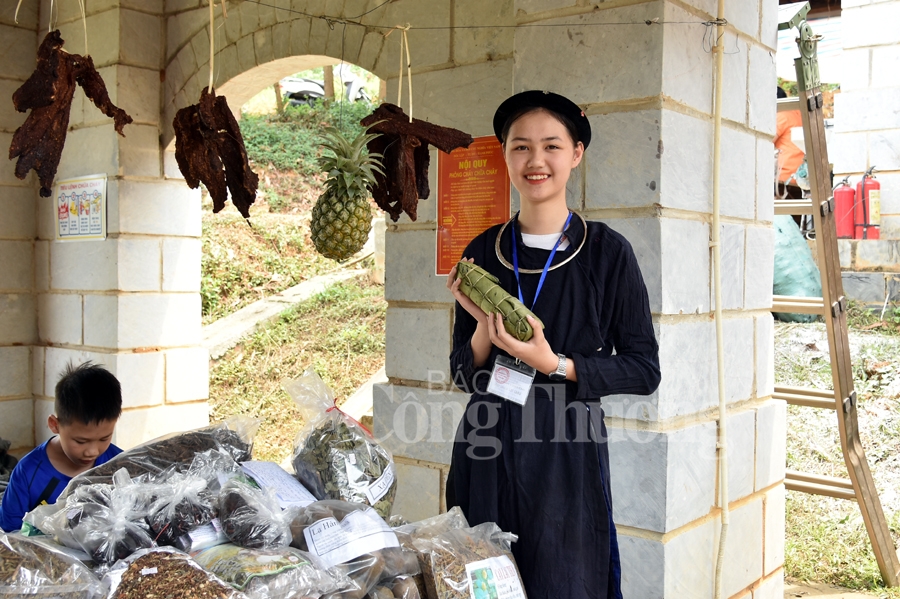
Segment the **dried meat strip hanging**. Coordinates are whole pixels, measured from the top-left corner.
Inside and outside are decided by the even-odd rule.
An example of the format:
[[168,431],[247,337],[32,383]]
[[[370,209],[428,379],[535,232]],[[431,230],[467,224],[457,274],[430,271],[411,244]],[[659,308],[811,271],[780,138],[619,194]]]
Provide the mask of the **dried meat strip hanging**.
[[376,184],[373,188],[373,196],[378,206],[387,212],[395,222],[403,211],[415,222],[417,215],[417,202],[419,198],[427,199],[430,194],[427,175],[430,159],[428,149],[429,143],[447,154],[458,147],[468,147],[473,141],[472,136],[459,130],[440,126],[417,119],[410,119],[399,106],[385,102],[360,123],[381,135],[368,143],[368,150],[382,155],[385,174],[376,174]]
[[115,131],[124,136],[123,129],[126,124],[132,123],[132,119],[125,111],[112,104],[103,80],[95,68],[91,57],[68,53],[62,49],[64,42],[59,31],[55,30],[47,34],[38,50],[36,69],[26,82],[13,93],[14,108],[20,112],[31,111],[25,121],[15,132],[9,151],[9,160],[18,158],[14,172],[18,178],[24,179],[32,168],[37,172],[41,184],[40,195],[44,197],[50,196],[66,138],[72,100],[75,92],[76,84],[81,86],[85,94],[105,115],[114,119]]
[[254,203],[258,186],[258,177],[250,167],[241,132],[224,96],[216,96],[214,91],[204,87],[199,103],[180,109],[176,114],[173,125],[176,137],[175,158],[188,186],[196,189],[202,181],[206,186],[214,203],[214,213],[223,210],[230,191],[232,202],[245,218],[249,218],[249,208]]

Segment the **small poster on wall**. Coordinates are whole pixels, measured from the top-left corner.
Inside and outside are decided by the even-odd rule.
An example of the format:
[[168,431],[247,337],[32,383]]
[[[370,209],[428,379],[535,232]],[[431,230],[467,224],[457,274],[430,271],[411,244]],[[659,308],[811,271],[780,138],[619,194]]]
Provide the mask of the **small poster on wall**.
[[468,148],[459,148],[448,154],[438,152],[438,211],[436,270],[436,275],[447,275],[460,258],[466,247],[473,238],[492,225],[504,223],[510,218],[510,183],[503,156],[502,147],[494,135],[476,138]]
[[91,175],[88,176],[60,181],[54,186],[54,196],[56,203],[56,240],[90,240],[105,239],[107,234],[106,198],[107,192],[107,175]]

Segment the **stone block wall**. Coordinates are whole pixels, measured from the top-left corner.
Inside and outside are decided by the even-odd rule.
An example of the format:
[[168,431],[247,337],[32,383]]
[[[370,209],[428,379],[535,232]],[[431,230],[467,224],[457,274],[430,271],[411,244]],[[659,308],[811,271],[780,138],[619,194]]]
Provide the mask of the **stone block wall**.
[[845,295],[849,298],[879,309],[887,302],[900,302],[900,239],[861,240],[839,239],[838,244],[842,273],[842,279]]
[[[18,436],[13,445],[23,451],[51,436],[45,422],[53,410],[54,386],[66,364],[90,360],[108,367],[122,382],[124,410],[113,441],[126,448],[158,435],[207,424],[208,356],[200,344],[200,197],[180,180],[167,180],[162,171],[160,95],[163,43],[162,0],[87,3],[85,25],[76,3],[53,8],[67,51],[84,54],[86,24],[88,49],[114,103],[127,111],[135,121],[124,129],[125,137],[117,136],[110,121],[78,89],[70,113],[70,127],[55,181],[93,174],[106,174],[108,238],[101,241],[56,241],[54,199],[38,197],[33,174],[23,182],[6,175],[1,181],[12,190],[1,200],[22,217],[9,222],[1,240],[5,266],[0,271],[0,286],[12,299],[0,318],[10,318],[10,326],[0,327],[9,339],[8,364],[0,375],[0,394],[4,399],[4,417],[0,419],[0,437]],[[29,37],[4,50],[13,78],[1,84],[11,92],[34,68],[34,58],[51,7],[46,1],[39,8],[32,2],[14,35],[30,27]],[[3,112],[2,131],[11,133],[25,116]],[[13,162],[0,167],[11,175]],[[7,103],[0,110],[11,112]]]
[[900,81],[896,75],[900,70],[900,32],[895,25],[900,17],[900,0],[846,0],[841,3],[842,36],[844,55],[841,78],[841,93],[835,95],[834,150],[830,154],[834,166],[835,180],[851,174],[851,183],[855,185],[867,168],[875,165],[877,178],[881,185],[881,239],[900,239],[900,111],[896,99],[900,91]]
[[[709,225],[711,208],[713,55],[703,50],[702,30],[673,26],[657,29],[642,24],[647,20],[681,21],[710,19],[715,3],[645,2],[607,8],[562,0],[551,4],[513,1],[510,13],[486,15],[481,23],[554,24],[562,27],[518,28],[509,43],[498,37],[490,49],[454,44],[446,51],[433,39],[428,61],[415,61],[413,94],[417,115],[479,135],[489,135],[492,110],[510,93],[534,87],[561,91],[586,108],[596,139],[569,185],[569,204],[587,217],[605,221],[628,238],[637,254],[647,284],[661,348],[663,384],[651,397],[609,397],[604,402],[610,428],[614,507],[622,544],[625,593],[637,597],[712,597],[719,536],[716,461],[716,382]],[[727,42],[722,204],[723,278],[729,430],[731,531],[726,552],[725,596],[776,597],[782,589],[785,409],[783,403],[771,399],[773,376],[771,297],[773,246],[769,167],[776,110],[771,98],[777,3],[770,1],[732,4]],[[434,275],[435,214],[432,200],[420,202],[419,220],[388,223],[385,294],[389,303],[386,370],[390,383],[375,388],[375,430],[403,465],[400,496],[407,481],[432,481],[435,469],[446,475],[451,439],[467,400],[449,382],[448,363],[453,309],[442,278]],[[419,510],[432,513],[442,506],[443,488],[437,498],[429,492],[412,491]],[[400,1],[395,10],[407,9],[403,20],[419,23],[419,16],[412,6]],[[454,2],[454,16],[480,9],[466,2]],[[396,79],[388,81],[389,101],[395,101]],[[604,23],[641,22],[631,27],[604,27]],[[385,63],[396,64],[396,49],[388,45],[381,51],[394,53]],[[410,510],[411,495],[397,505]]]
[[20,12],[16,24],[14,3],[0,7],[0,61],[4,66],[0,78],[0,94],[5,100],[0,105],[0,147],[4,148],[4,158],[0,163],[0,211],[4,216],[0,225],[0,437],[12,442],[12,453],[20,454],[34,445],[32,390],[32,346],[37,339],[36,300],[34,289],[34,275],[36,218],[35,214],[36,178],[32,172],[24,181],[14,177],[15,162],[4,159],[14,132],[24,121],[25,115],[15,111],[10,100],[14,91],[29,77],[36,64],[35,55],[38,43],[38,6],[29,2]]

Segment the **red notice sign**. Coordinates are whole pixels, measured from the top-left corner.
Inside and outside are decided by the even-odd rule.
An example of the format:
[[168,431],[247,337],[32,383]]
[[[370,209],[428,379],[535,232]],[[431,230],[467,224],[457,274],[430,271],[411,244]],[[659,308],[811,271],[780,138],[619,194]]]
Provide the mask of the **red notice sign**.
[[510,204],[510,184],[500,143],[494,136],[477,137],[468,148],[459,148],[449,154],[438,152],[438,174],[436,275],[447,275],[459,259],[469,242],[488,227],[505,222],[509,218]]

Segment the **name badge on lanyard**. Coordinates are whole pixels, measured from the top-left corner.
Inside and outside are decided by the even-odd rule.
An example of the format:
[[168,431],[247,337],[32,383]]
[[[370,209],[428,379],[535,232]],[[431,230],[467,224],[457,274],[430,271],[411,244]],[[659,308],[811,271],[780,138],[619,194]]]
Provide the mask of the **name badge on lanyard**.
[[488,392],[518,404],[525,405],[537,370],[514,359],[503,355],[497,356],[487,389]]
[[[527,401],[533,381],[536,375],[536,369],[515,359],[504,356],[497,356],[487,390],[490,393],[524,406]],[[569,212],[561,234],[554,246],[547,260],[540,277],[531,308],[533,310],[554,257],[565,236],[573,214]],[[511,229],[512,243],[513,268],[517,283],[519,300],[524,304],[519,272],[517,253],[517,238],[515,224],[518,213],[513,220]]]

